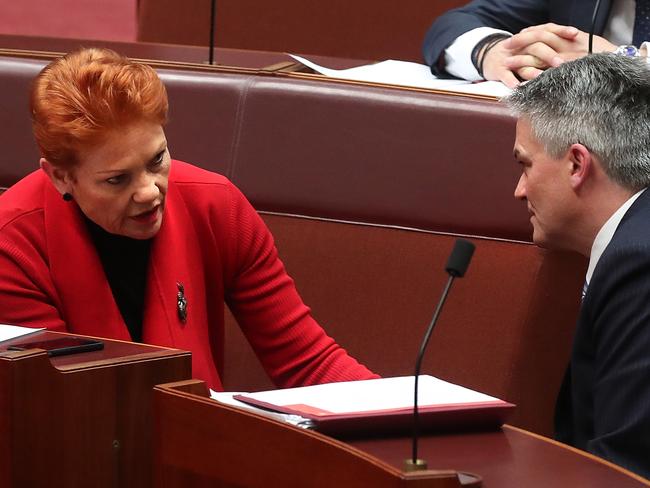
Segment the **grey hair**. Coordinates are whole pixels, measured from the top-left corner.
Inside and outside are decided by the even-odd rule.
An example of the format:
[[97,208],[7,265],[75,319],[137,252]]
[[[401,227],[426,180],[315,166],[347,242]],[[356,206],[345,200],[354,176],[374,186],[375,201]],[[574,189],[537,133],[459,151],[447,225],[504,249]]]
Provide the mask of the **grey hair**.
[[590,55],[546,71],[533,80],[518,87],[504,101],[518,117],[526,119],[530,123],[532,134],[543,146],[546,152],[553,158],[561,158],[573,143],[581,143],[599,159],[608,177],[625,188],[636,191],[650,185],[650,68],[645,58],[633,58],[607,53]]

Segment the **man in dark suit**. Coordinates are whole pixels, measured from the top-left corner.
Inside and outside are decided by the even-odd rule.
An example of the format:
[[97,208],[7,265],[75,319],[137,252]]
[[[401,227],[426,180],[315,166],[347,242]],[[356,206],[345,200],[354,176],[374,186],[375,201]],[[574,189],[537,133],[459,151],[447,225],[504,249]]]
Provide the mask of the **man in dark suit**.
[[[485,79],[502,81],[509,86],[516,86],[520,79],[531,79],[548,67],[555,66],[564,61],[577,58],[587,53],[588,37],[596,0],[475,0],[464,6],[447,12],[433,23],[426,36],[423,47],[424,58],[434,74],[439,76],[450,75],[471,80]],[[633,0],[602,0],[595,24],[593,52],[614,51],[618,45],[628,45],[633,43],[633,28],[635,9]],[[637,26],[634,26],[635,41],[638,48],[645,39],[637,37]],[[638,32],[641,37],[645,26],[639,26]]]
[[534,242],[540,246],[577,251],[590,259],[570,363],[556,408],[556,438],[609,460],[646,477],[650,477],[650,191],[644,191],[650,183],[650,69],[643,58],[632,58],[608,53],[588,56],[546,71],[535,79],[516,88],[506,101],[518,117],[514,155],[523,170],[514,195],[526,203],[531,216]]

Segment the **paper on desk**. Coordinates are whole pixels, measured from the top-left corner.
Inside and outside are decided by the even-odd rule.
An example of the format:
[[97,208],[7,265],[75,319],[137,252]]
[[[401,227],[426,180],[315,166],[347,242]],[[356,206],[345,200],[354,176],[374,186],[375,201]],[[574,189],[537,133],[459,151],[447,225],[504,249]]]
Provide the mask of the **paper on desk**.
[[[405,409],[413,409],[414,376],[408,376],[359,381],[333,383],[304,387],[245,394],[245,397],[278,407],[297,405],[303,405],[331,414],[342,414]],[[467,404],[503,403],[500,399],[427,375],[420,375],[419,384],[418,403],[423,408],[430,407]]]
[[247,395],[246,393],[238,392],[217,392],[213,390],[210,390],[211,398],[221,403],[252,412],[302,428],[309,429],[314,427],[313,421],[304,417],[297,415],[274,412],[241,402],[233,398],[233,396],[242,394]]
[[492,96],[500,98],[510,93],[510,89],[500,82],[489,81],[474,83],[463,80],[451,79],[439,79],[432,74],[428,66],[412,62],[389,60],[374,64],[339,70],[331,69],[320,66],[302,57],[290,54],[292,58],[319,73],[331,77],[348,80],[399,85],[404,86]]
[[4,324],[0,324],[0,342],[6,341],[12,339],[26,335],[31,334],[38,331],[43,330],[43,328],[29,328],[11,325]]

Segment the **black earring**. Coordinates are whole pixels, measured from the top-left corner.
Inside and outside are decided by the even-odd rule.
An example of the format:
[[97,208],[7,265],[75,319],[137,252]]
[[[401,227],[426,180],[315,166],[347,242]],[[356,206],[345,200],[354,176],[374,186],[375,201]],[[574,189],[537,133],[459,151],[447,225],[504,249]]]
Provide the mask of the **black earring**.
[[64,193],[63,193],[62,197],[64,201],[68,202],[73,200],[73,196],[70,193],[66,192]]

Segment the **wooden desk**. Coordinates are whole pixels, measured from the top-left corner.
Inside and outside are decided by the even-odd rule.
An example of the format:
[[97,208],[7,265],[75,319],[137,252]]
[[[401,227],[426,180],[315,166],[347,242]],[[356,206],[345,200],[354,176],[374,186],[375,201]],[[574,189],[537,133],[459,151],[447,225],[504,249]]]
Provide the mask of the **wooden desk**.
[[104,339],[104,350],[51,358],[42,350],[16,352],[5,350],[14,343],[55,338],[63,334],[45,331],[0,344],[0,487],[121,487],[147,488],[151,482],[151,439],[152,387],[161,382],[182,380],[191,376],[191,357],[190,352]]
[[[615,465],[597,457],[547,438],[507,425],[500,431],[466,434],[426,436],[420,446],[420,456],[427,460],[429,465],[477,473],[484,479],[484,488],[499,487],[544,488],[571,487],[605,488],[650,486],[649,482]],[[410,439],[401,437],[389,439],[349,440],[349,444],[399,468],[410,448]]]
[[420,478],[411,477],[402,472],[403,461],[410,455],[410,437],[380,437],[341,441],[310,431],[306,431],[216,403],[204,397],[207,393],[202,382],[192,381],[156,387],[154,395],[156,422],[154,431],[155,459],[155,486],[170,488],[201,486],[278,487],[327,487],[331,486],[360,487],[438,487],[458,486],[443,476],[449,470],[473,473],[481,477],[485,488],[572,488],[579,487],[602,488],[634,488],[650,485],[646,480],[593,456],[545,438],[508,426],[499,431],[477,433],[428,435],[421,439],[420,456],[428,460],[430,469],[444,469],[443,473],[427,472]]

